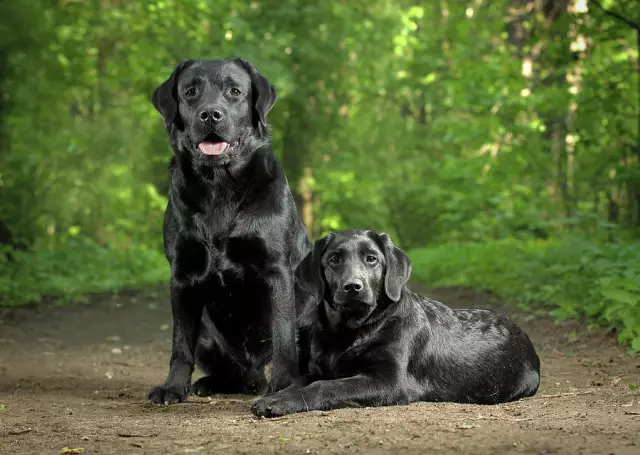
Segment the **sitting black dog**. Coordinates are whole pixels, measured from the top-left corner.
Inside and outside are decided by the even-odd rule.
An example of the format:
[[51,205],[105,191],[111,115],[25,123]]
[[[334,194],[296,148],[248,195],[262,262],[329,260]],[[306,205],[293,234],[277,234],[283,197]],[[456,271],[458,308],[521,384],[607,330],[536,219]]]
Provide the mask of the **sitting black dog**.
[[191,377],[196,363],[207,375],[193,385],[193,392],[198,395],[281,390],[299,376],[295,334],[294,270],[313,245],[297,211],[286,177],[271,148],[266,119],[276,100],[276,89],[248,62],[241,59],[223,60],[186,60],[177,67],[169,78],[153,93],[152,102],[164,118],[174,154],[170,166],[171,191],[164,221],[164,242],[166,256],[171,266],[171,302],[173,317],[173,344],[169,372],[164,384],[153,389],[148,397],[152,403],[169,404],[183,401],[191,389]]
[[505,315],[482,309],[453,310],[439,302],[416,294],[406,286],[412,268],[407,254],[394,246],[388,235],[356,230],[331,234],[315,243],[313,250],[302,262],[295,273],[299,288],[298,312],[300,360],[309,363],[302,382],[256,400],[251,411],[258,416],[274,417],[299,412],[358,406],[380,406],[425,401],[496,404],[534,395],[538,389],[540,377],[539,359],[528,336]]

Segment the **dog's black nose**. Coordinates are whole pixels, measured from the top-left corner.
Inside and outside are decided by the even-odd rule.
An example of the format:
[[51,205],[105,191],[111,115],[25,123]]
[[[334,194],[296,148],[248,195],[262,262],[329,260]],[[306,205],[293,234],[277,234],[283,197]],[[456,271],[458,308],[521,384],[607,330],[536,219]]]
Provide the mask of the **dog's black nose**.
[[349,292],[360,292],[363,288],[363,284],[362,280],[358,279],[352,279],[347,281],[346,281],[343,287],[344,287],[344,291]]
[[224,117],[224,116],[222,112],[218,110],[214,110],[210,113],[208,110],[204,110],[200,112],[199,117],[201,121],[206,122],[210,120],[214,123],[217,123],[221,121]]

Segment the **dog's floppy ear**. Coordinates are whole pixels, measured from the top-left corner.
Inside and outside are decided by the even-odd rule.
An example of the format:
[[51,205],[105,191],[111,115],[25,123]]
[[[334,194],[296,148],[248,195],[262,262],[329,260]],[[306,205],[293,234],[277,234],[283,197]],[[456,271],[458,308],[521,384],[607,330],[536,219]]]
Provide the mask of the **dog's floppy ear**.
[[393,244],[388,234],[382,233],[377,235],[377,241],[384,254],[386,262],[386,269],[384,283],[384,289],[387,296],[391,301],[395,302],[399,301],[401,295],[402,289],[407,283],[410,277],[412,269],[412,265],[407,254]]
[[152,95],[152,104],[163,117],[165,121],[165,127],[168,128],[174,123],[178,110],[178,98],[177,91],[178,77],[181,72],[189,66],[194,63],[195,60],[187,59],[178,64],[168,79],[157,88],[154,91]]
[[253,64],[244,59],[238,58],[237,60],[247,72],[251,79],[253,98],[253,105],[254,115],[257,115],[261,134],[266,133],[267,121],[267,115],[273,107],[276,101],[277,95],[275,87],[264,76],[259,73]]
[[327,245],[331,238],[331,233],[325,237],[317,240],[314,245],[312,250],[310,251],[296,268],[295,277],[297,283],[303,290],[311,295],[315,296],[318,302],[322,300],[325,292],[325,282],[324,273],[321,261]]

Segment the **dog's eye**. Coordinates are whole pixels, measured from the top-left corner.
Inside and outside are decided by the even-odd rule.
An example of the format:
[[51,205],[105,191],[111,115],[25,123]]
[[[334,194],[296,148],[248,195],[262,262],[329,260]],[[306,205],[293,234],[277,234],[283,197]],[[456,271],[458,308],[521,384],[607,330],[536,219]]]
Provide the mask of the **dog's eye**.
[[338,265],[340,262],[340,260],[338,256],[333,256],[329,259],[328,263],[331,265]]
[[376,263],[377,262],[377,258],[375,256],[371,255],[367,255],[365,259],[367,263],[372,264]]
[[234,87],[232,89],[231,87],[230,93],[235,96],[239,96],[241,93],[241,92],[238,88]]
[[192,97],[196,95],[196,91],[195,88],[191,87],[192,88],[187,89],[185,93],[185,96],[190,97]]

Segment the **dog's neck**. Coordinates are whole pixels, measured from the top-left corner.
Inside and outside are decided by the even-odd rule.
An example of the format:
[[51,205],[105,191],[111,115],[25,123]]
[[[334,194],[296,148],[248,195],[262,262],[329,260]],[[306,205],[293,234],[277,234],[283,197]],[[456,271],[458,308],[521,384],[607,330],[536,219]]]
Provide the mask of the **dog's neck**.
[[365,319],[354,326],[348,323],[341,317],[340,312],[333,308],[327,300],[323,300],[317,309],[317,320],[319,323],[320,331],[316,332],[314,337],[323,350],[330,351],[334,350],[341,352],[357,345],[365,345],[379,333],[380,328],[388,322],[388,314],[387,307],[378,307]]
[[225,220],[230,221],[236,217],[244,201],[250,194],[263,191],[274,178],[270,165],[273,154],[270,148],[267,144],[246,154],[247,158],[243,160],[241,156],[238,162],[227,165],[204,167],[198,167],[189,151],[185,150],[173,157],[170,166],[171,189],[170,194],[172,203],[183,208],[178,212],[191,214],[182,220],[182,224],[191,224],[196,217],[207,218],[213,216],[219,221]]
[[372,325],[377,325],[381,320],[381,316],[385,311],[388,306],[388,304],[380,299],[371,313],[362,319],[355,324],[353,320],[349,320],[333,303],[331,299],[325,296],[318,307],[318,317],[321,323],[328,332],[343,332],[341,333],[351,332],[356,333],[363,330],[367,330]]

